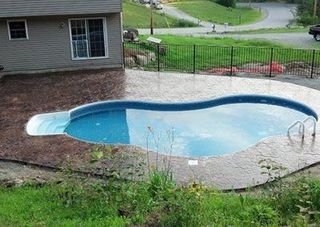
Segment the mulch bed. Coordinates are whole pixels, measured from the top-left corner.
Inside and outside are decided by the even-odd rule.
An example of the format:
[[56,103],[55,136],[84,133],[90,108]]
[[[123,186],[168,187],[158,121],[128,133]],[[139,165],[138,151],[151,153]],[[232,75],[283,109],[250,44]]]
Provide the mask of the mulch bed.
[[0,159],[12,159],[45,165],[54,166],[60,166],[64,164],[69,160],[80,163],[88,160],[88,156],[86,151],[90,150],[91,145],[63,136],[39,137],[32,137],[27,135],[25,131],[25,126],[28,121],[33,115],[47,112],[64,111],[69,110],[80,105],[102,100],[119,99],[124,98],[125,88],[125,72],[121,70],[101,70],[97,71],[72,72],[30,75],[6,76],[0,83]]

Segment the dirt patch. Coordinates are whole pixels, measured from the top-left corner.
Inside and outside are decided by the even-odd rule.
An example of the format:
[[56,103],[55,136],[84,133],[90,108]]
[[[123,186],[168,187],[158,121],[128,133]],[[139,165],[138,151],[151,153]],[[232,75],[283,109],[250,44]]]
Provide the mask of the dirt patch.
[[0,185],[3,185],[8,187],[20,185],[27,182],[32,182],[37,184],[41,184],[45,182],[50,181],[56,180],[61,177],[55,172],[43,169],[33,167],[16,163],[10,162],[6,162],[0,161]]
[[25,131],[25,124],[33,115],[41,113],[69,110],[77,106],[84,104],[103,100],[120,99],[124,97],[125,87],[125,75],[124,71],[107,71],[94,71],[74,72],[47,74],[32,75],[10,76],[5,77],[0,86],[0,136],[0,158],[6,158],[20,160],[52,166],[60,166],[65,164],[67,160],[71,159],[78,163],[86,162],[86,158],[85,154],[91,147],[91,145],[63,136],[41,137],[32,137],[27,135]]

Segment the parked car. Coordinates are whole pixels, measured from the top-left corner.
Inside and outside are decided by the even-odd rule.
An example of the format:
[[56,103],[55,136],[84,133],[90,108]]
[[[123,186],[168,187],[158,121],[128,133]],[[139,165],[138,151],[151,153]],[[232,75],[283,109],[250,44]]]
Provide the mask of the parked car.
[[320,24],[318,25],[317,25],[310,27],[309,32],[310,35],[314,35],[313,36],[316,41],[320,41]]
[[155,7],[156,10],[162,10],[163,9],[163,5],[161,4],[156,4]]
[[163,6],[160,2],[160,1],[153,0],[151,1],[150,2],[147,6],[148,7],[152,7],[154,9],[158,10],[162,10],[163,8]]
[[139,40],[139,33],[137,29],[131,28],[124,28],[123,31],[123,39],[126,41],[138,42]]
[[139,0],[140,4],[149,4],[150,2],[150,0]]

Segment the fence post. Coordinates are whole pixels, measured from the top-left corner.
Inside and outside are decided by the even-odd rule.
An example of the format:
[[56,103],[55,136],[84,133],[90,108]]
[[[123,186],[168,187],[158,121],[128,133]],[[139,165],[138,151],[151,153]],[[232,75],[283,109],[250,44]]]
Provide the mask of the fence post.
[[230,67],[230,76],[234,75],[233,74],[233,56],[234,52],[233,54],[234,50],[234,48],[235,47],[231,46],[231,52]]
[[122,42],[122,50],[123,64],[123,68],[125,69],[126,68],[125,55],[125,44],[126,43]]
[[159,73],[160,70],[160,44],[157,44],[157,69]]
[[270,63],[269,68],[270,66],[269,71],[269,77],[272,77],[272,69],[273,55],[274,50],[272,47],[271,50]]
[[315,56],[316,50],[314,49],[313,51],[312,58],[311,73],[311,78],[313,78],[314,70],[315,60]]
[[193,73],[197,72],[196,71],[196,45],[193,45]]

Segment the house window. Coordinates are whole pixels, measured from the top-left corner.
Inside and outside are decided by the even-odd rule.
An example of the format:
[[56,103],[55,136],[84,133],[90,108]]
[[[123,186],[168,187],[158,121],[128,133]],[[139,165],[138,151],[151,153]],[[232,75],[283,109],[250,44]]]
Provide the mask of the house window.
[[28,33],[27,24],[26,20],[10,20],[12,21],[8,21],[8,27],[9,39],[11,40],[24,39],[28,39]]
[[89,19],[72,19],[69,21],[71,42],[72,55],[72,59],[80,59],[99,58],[103,58],[107,57],[107,49],[106,22],[105,18],[91,18]]

